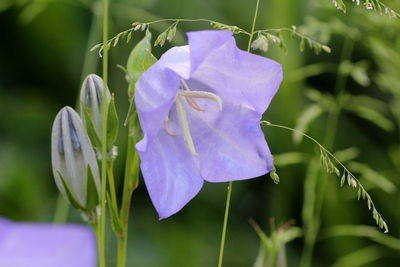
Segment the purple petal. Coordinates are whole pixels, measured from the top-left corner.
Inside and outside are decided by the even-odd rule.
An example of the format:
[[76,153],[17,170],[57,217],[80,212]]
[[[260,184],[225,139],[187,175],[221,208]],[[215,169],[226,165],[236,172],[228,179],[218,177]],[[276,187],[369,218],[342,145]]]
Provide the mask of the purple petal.
[[187,33],[189,39],[190,55],[191,73],[193,73],[206,58],[228,41],[233,38],[232,35],[233,33],[230,31],[218,31],[212,30],[210,31],[201,31],[191,32]]
[[180,85],[180,77],[189,77],[189,51],[187,46],[182,47],[176,47],[169,50],[152,66],[145,72],[141,76],[136,85],[135,94],[135,102],[143,132],[151,139],[160,129],[171,108],[174,103],[177,92]]
[[259,123],[261,118],[259,114],[253,110],[247,108],[240,105],[235,105],[226,101],[223,102],[223,110],[219,111],[218,107],[215,102],[205,99],[196,99],[197,104],[206,111],[198,111],[193,109],[186,104],[187,115],[190,127],[190,131],[194,141],[195,148],[198,153],[197,158],[200,164],[201,177],[206,180],[212,182],[221,182],[247,179],[260,176],[269,172],[274,169],[272,156],[269,149]]
[[197,164],[187,148],[185,142],[181,136],[171,136],[164,129],[159,131],[158,135],[150,142],[146,146],[146,151],[141,150],[142,147],[141,142],[148,142],[145,137],[137,146],[141,160],[141,170],[149,193],[152,201],[159,215],[160,220],[172,215],[182,209],[200,190],[203,184],[203,180],[200,177]]
[[[203,83],[206,88],[201,89],[215,93],[225,100],[251,108],[262,114],[268,107],[273,97],[277,91],[282,80],[282,66],[275,61],[243,51],[237,48],[235,40],[232,35],[227,38],[226,32],[213,31],[189,32],[189,42],[191,57],[193,65],[199,65],[192,74],[191,79]],[[200,47],[209,47],[211,44],[217,44],[211,49],[204,50]],[[200,90],[196,88],[190,88],[194,90]],[[221,45],[222,40],[226,41]]]
[[40,224],[38,223],[14,223],[0,218],[0,266],[15,267],[72,267],[96,267],[96,245],[95,238],[91,229],[85,226],[71,225]]

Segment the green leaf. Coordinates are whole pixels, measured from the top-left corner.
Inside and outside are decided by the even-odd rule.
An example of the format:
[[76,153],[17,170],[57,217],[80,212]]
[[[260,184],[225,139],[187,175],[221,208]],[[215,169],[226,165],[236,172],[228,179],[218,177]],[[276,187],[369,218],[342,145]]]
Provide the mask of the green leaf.
[[[114,233],[119,234],[122,230],[122,223],[120,219],[119,218],[118,209],[116,206],[116,202],[114,205],[112,204],[107,205],[109,206],[111,221],[112,228],[114,232]],[[107,193],[106,198],[107,196],[107,201],[108,203],[112,203],[109,193]]]
[[108,109],[107,128],[107,145],[109,149],[113,146],[117,138],[118,134],[119,121],[115,106],[115,100],[114,94],[112,94]]
[[86,210],[94,210],[99,203],[100,197],[100,192],[99,192],[94,180],[93,174],[91,169],[90,166],[87,166],[88,171],[87,174],[87,185],[86,189],[87,193],[86,198]]
[[338,151],[335,152],[334,155],[339,161],[344,162],[352,160],[356,158],[359,154],[359,149],[355,147],[352,147]]
[[290,165],[304,163],[308,163],[310,159],[310,155],[306,153],[294,152],[286,152],[288,153],[274,154],[273,159],[274,157],[274,163],[276,166],[280,166],[282,167]]
[[371,246],[363,248],[362,248],[349,253],[336,259],[336,262],[331,266],[334,267],[362,267],[368,265],[370,264],[368,263],[376,262],[376,261],[385,257],[385,251],[378,246]]
[[[296,124],[295,129],[305,133],[308,129],[309,125],[323,113],[323,109],[321,108],[319,104],[312,104],[307,107],[300,115],[297,120]],[[304,136],[299,133],[294,132],[293,135],[293,141],[296,143],[300,143]]]
[[393,123],[391,121],[375,110],[369,107],[365,106],[355,105],[351,105],[349,104],[344,107],[345,109],[362,118],[371,122],[380,128],[386,131],[391,131],[394,127]]
[[152,55],[151,50],[151,33],[147,31],[145,36],[132,50],[128,58],[127,65],[126,69],[127,69],[129,80],[129,87],[128,94],[130,99],[132,99],[134,94],[134,86],[141,74],[158,60]]
[[101,139],[98,134],[96,130],[92,121],[89,108],[81,106],[82,111],[83,109],[84,116],[84,120],[86,130],[91,141],[94,147],[100,148],[101,146]]
[[[341,225],[335,226],[327,229],[322,234],[324,238],[338,237],[345,236],[362,238],[366,238],[384,246],[384,247],[400,251],[400,239],[394,237],[390,235],[385,234],[381,232],[375,227],[370,226],[354,225]],[[384,229],[386,229],[384,223],[382,223]]]

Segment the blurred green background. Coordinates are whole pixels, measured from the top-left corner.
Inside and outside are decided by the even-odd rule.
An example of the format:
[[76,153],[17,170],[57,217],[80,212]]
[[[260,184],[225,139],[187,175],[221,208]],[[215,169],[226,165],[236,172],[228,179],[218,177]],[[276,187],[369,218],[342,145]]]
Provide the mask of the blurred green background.
[[[319,165],[318,149],[306,139],[300,142],[289,132],[273,128],[265,128],[266,138],[274,155],[281,182],[276,186],[268,176],[234,183],[224,266],[253,266],[259,251],[260,239],[248,221],[252,217],[268,235],[272,232],[270,218],[277,226],[294,219],[293,227],[301,227],[303,236],[285,245],[287,266],[397,266],[400,259],[400,196],[399,192],[400,180],[400,18],[389,18],[348,1],[346,14],[334,8],[331,1],[261,0],[257,29],[298,26],[298,30],[330,46],[333,52],[316,54],[310,48],[300,53],[298,40],[285,34],[287,53],[273,44],[265,55],[282,63],[284,67],[284,82],[265,116],[266,120],[306,131],[327,147],[354,172],[371,195],[378,209],[388,224],[390,232],[384,235],[376,226],[364,200],[357,201],[357,191],[346,186],[340,189],[340,179],[333,175],[326,175]],[[89,73],[100,73],[98,54],[88,50],[101,40],[101,2],[87,0],[0,0],[1,51],[0,56],[0,215],[16,220],[53,221],[58,195],[51,172],[50,149],[50,130],[56,113],[65,105],[74,106],[83,77]],[[159,222],[142,180],[132,202],[127,266],[215,266],[217,262],[227,184],[206,184],[200,194],[179,213]],[[161,18],[207,18],[250,30],[255,4],[254,0],[136,0],[111,0],[111,35],[129,28],[133,21],[145,22]],[[116,65],[125,65],[129,52],[142,35],[138,32],[130,43],[123,42],[111,49],[110,76],[109,86],[116,95],[118,112],[122,121],[127,111],[127,86],[123,73]],[[181,23],[173,45],[185,44],[184,31],[211,28],[207,23]],[[125,129],[121,127],[116,173],[117,179],[123,175]],[[110,267],[114,265],[116,241],[110,231],[107,254]],[[70,209],[67,221],[82,222],[78,213]],[[153,50],[158,58],[171,44],[167,44]],[[152,29],[155,35],[166,28],[169,24],[159,24]],[[399,2],[387,0],[386,4],[396,10],[400,10]],[[237,36],[239,46],[245,50],[247,40],[242,36]]]

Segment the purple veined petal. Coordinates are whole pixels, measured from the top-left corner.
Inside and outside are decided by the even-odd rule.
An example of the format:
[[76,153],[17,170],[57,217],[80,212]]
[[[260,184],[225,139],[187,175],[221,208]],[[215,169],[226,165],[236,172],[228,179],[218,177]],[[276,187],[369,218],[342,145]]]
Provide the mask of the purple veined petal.
[[141,161],[141,169],[145,182],[148,191],[152,201],[159,215],[160,220],[166,218],[174,214],[183,208],[200,190],[203,184],[203,180],[201,179],[198,166],[187,147],[182,137],[168,134],[165,129],[159,131],[158,135],[146,144],[146,151],[141,151],[141,142],[148,142],[146,137],[137,145]]
[[[233,103],[244,105],[255,110],[260,114],[264,113],[278,89],[282,81],[283,76],[282,72],[282,68],[280,64],[272,60],[240,50],[237,46],[233,36],[226,37],[225,31],[219,38],[218,32],[206,31],[189,33],[189,43],[191,56],[192,60],[197,59],[195,64],[199,64],[191,76],[191,80],[197,81],[204,85],[202,88],[191,87],[192,90],[200,90],[213,92],[223,99],[225,99]],[[216,38],[220,45],[204,52],[201,46],[207,46],[211,38]],[[221,45],[221,39],[226,41]],[[207,34],[211,37],[207,38]]]
[[[269,149],[259,123],[261,116],[255,111],[239,105],[236,105],[224,100],[222,112],[218,109],[218,105],[214,102],[207,99],[195,99],[196,103],[205,111],[198,111],[193,109],[186,103],[187,116],[195,148],[198,154],[196,157],[199,162],[200,166],[201,177],[210,182],[220,182],[249,179],[263,175],[273,170],[274,168],[272,156]],[[176,121],[176,117],[171,115],[171,120]]]
[[97,256],[96,253],[96,242],[95,237],[92,231],[89,227],[70,224],[56,224],[24,223],[16,223],[0,218],[0,266],[9,267],[72,267],[96,267]]

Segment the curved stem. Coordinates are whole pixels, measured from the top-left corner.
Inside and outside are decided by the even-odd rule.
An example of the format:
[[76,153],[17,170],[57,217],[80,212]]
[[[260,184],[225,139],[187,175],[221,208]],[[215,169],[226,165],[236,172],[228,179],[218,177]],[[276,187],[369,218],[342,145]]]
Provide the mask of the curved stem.
[[[355,180],[356,186],[352,184],[352,187],[359,188],[358,194],[362,194],[364,199],[366,199],[368,203],[368,208],[377,214],[372,216],[376,220],[375,218],[378,218],[377,225],[387,233],[388,231],[387,225],[382,216],[376,209],[376,207],[370,196],[361,183],[351,171],[332,153],[312,137],[298,130],[288,127],[281,125],[271,123],[267,121],[260,121],[261,125],[268,126],[285,129],[294,132],[298,133],[310,140],[318,146],[320,150],[321,154],[324,153],[330,157],[338,164],[342,167],[344,171],[343,173],[347,173],[351,179]],[[357,197],[359,198],[362,196],[360,195]],[[381,223],[379,222],[381,219]],[[343,180],[343,175],[342,178]]]
[[226,236],[227,224],[229,215],[229,211],[231,195],[233,182],[231,182],[233,181],[229,182],[227,190],[227,196],[225,210],[224,218],[223,227],[221,238],[220,250],[218,263],[218,267],[222,267],[223,258],[224,252],[225,240]]

